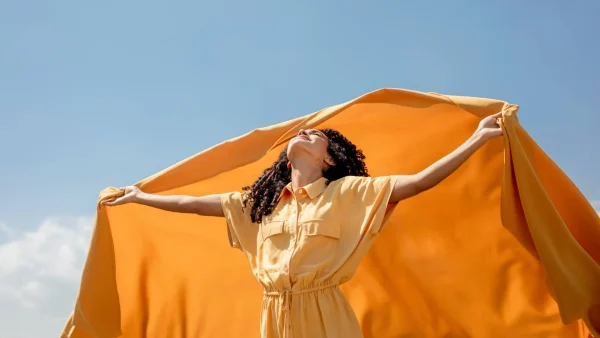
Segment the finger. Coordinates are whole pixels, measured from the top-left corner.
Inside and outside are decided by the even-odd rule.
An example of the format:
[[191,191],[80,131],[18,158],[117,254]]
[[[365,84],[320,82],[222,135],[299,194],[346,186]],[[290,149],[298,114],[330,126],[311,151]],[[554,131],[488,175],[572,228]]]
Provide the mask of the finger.
[[114,206],[119,204],[120,200],[118,199],[117,199],[113,201],[108,201],[104,202],[105,205],[110,206]]

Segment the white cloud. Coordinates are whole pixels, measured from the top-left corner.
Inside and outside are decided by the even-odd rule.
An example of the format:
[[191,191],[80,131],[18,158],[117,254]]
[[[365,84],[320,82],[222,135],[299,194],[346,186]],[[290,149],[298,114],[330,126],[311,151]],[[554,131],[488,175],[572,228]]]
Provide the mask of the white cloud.
[[57,337],[72,308],[76,295],[83,265],[88,248],[94,219],[85,217],[75,218],[48,218],[35,230],[23,233],[5,224],[0,223],[0,305],[0,328],[0,338],[42,337]]

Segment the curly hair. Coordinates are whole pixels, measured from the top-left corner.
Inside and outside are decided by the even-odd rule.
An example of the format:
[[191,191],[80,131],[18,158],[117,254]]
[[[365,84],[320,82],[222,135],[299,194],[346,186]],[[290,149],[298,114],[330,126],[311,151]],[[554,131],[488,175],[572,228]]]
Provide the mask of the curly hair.
[[[291,180],[291,171],[288,167],[287,149],[284,149],[280,154],[277,160],[268,168],[264,170],[262,175],[250,186],[243,187],[244,194],[243,201],[243,207],[246,208],[248,204],[251,204],[251,211],[250,215],[253,223],[261,223],[263,217],[271,214],[278,202],[279,195],[285,187]],[[365,156],[363,152],[338,131],[331,129],[323,129],[321,130],[329,139],[327,152],[331,157],[335,164],[327,169],[323,174],[326,180],[326,184],[346,176],[369,176],[365,161]]]

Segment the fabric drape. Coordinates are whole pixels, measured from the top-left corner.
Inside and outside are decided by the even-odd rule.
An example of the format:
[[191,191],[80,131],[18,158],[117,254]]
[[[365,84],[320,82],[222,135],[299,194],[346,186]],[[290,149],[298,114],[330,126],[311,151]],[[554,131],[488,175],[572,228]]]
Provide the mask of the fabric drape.
[[[442,95],[397,89],[381,89],[293,120],[258,129],[203,151],[137,183],[142,190],[150,193],[200,195],[238,191],[259,176],[276,158],[280,150],[300,128],[336,128],[364,151],[371,176],[416,173],[453,150],[468,138],[482,118],[502,110],[504,135],[489,142],[444,182],[433,189],[398,204],[362,262],[352,280],[340,286],[356,314],[364,337],[585,337],[600,330],[600,218],[575,185],[543,151],[518,122],[518,106],[500,100]],[[225,219],[172,213],[133,204],[106,208],[99,203],[123,194],[115,187],[101,191],[95,225],[73,314],[67,321],[61,337],[258,337],[263,288],[254,278],[245,255],[229,246]]]

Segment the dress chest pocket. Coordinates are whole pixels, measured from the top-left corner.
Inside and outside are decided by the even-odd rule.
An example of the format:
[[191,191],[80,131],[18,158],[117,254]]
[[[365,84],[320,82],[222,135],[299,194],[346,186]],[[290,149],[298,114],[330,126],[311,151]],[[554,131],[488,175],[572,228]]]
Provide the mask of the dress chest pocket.
[[260,226],[260,232],[257,238],[258,257],[262,269],[266,271],[279,271],[284,263],[282,259],[284,251],[285,251],[289,244],[289,234],[284,231],[285,221],[271,221],[271,220]]
[[301,226],[303,229],[304,233],[307,238],[322,236],[327,237],[333,239],[340,239],[341,231],[339,222],[335,222],[322,220],[310,220],[302,223]]
[[305,221],[300,224],[300,235],[298,240],[297,259],[295,260],[296,266],[296,271],[300,273],[306,273],[310,275],[321,276],[326,275],[334,262],[339,259],[339,255],[343,246],[342,239],[341,223],[330,219],[326,221],[322,220],[309,220]]
[[261,226],[261,233],[263,241],[270,237],[282,234],[284,229],[285,221],[271,221]]
[[278,246],[282,245],[285,236],[285,221],[271,220],[260,225],[260,232],[257,237],[257,243],[259,248],[263,247]]

